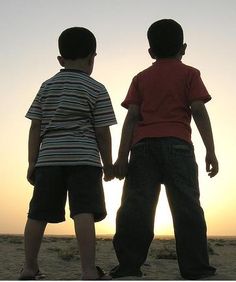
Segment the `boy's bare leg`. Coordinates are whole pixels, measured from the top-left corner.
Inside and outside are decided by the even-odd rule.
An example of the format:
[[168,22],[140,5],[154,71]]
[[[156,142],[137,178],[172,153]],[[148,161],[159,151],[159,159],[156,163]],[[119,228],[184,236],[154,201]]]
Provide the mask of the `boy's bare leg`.
[[43,236],[47,223],[48,222],[43,221],[39,221],[31,219],[28,219],[25,227],[24,238],[25,258],[25,262],[24,267],[21,273],[21,277],[28,276],[35,276],[35,275],[39,269],[37,260]]
[[76,236],[77,238],[80,251],[80,255],[82,271],[82,279],[90,279],[88,280],[94,279],[98,277],[98,275],[95,264],[95,259],[96,239],[94,221],[94,219],[92,214],[82,213],[83,214],[79,214],[74,217],[74,223]]

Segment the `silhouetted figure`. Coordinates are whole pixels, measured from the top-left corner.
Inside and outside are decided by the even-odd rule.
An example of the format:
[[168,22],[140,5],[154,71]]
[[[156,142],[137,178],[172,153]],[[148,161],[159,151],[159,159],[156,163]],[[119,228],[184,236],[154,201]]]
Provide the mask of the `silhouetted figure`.
[[[82,279],[109,279],[101,269],[95,266],[95,233],[94,222],[103,220],[106,215],[102,178],[103,171],[105,182],[114,178],[113,174],[110,131],[109,126],[116,123],[115,117],[110,99],[106,89],[102,84],[90,77],[93,69],[96,52],[96,40],[91,31],[81,27],[73,27],[62,32],[58,41],[60,54],[57,58],[63,69],[52,77],[43,83],[26,116],[32,120],[29,136],[29,165],[27,178],[34,187],[34,192],[30,204],[28,218],[25,229],[25,263],[21,273],[20,279],[38,279],[41,275],[38,264],[37,258],[45,228],[48,223],[57,223],[65,220],[65,205],[68,193],[71,218],[74,220],[75,231],[79,245],[82,271]],[[100,155],[103,163],[103,170],[101,164]]]
[[[218,163],[216,158],[210,121],[204,104],[211,99],[202,81],[198,70],[182,63],[181,59],[185,52],[187,45],[183,43],[183,29],[175,20],[164,19],[151,24],[147,34],[150,46],[149,52],[152,58],[156,60],[152,66],[139,73],[134,77],[126,97],[122,104],[128,111],[123,127],[118,157],[115,166],[115,175],[120,179],[125,178],[121,205],[117,213],[116,226],[116,231],[113,242],[119,263],[110,273],[113,277],[136,276],[142,276],[141,267],[145,261],[154,235],[153,231],[155,212],[161,184],[165,185],[167,195],[173,219],[177,253],[180,272],[183,278],[190,279],[198,279],[213,275],[216,268],[209,266],[206,231],[206,225],[199,199],[198,170],[195,158],[193,145],[191,141],[191,131],[190,124],[192,115],[206,147],[206,170],[211,178],[218,173]],[[128,157],[131,150],[129,163]]]

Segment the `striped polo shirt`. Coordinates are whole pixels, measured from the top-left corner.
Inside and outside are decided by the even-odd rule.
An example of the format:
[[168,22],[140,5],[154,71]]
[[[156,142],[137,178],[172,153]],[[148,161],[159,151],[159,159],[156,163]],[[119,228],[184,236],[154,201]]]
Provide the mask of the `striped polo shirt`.
[[112,125],[117,123],[111,101],[108,93],[104,85],[98,82],[85,73],[77,70],[62,69],[62,70],[42,84],[33,102],[26,115],[26,117],[33,120],[36,119],[41,120],[41,143],[36,167],[45,166],[55,166],[88,165],[101,167],[101,163],[99,151],[95,134],[95,127],[103,127]]

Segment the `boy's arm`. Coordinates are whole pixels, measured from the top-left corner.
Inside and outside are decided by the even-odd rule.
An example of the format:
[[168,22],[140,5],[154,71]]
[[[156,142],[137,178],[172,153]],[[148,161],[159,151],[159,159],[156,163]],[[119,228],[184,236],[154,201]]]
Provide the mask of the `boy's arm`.
[[218,172],[218,162],[215,153],[214,142],[211,125],[209,117],[207,111],[205,107],[204,102],[200,101],[194,101],[191,105],[191,109],[192,115],[200,134],[204,144],[206,148],[206,172],[207,170],[209,176],[214,177]]
[[105,181],[109,181],[113,179],[114,178],[113,173],[112,156],[111,141],[111,137],[110,130],[108,126],[104,127],[95,127],[95,132],[97,140],[98,146],[102,160],[103,164],[104,176],[105,174],[104,179]]
[[27,178],[30,183],[30,184],[34,185],[34,177],[33,172],[34,174],[35,165],[37,161],[39,150],[41,141],[40,140],[41,120],[35,120],[32,120],[30,129],[29,133],[28,146],[28,161],[29,165],[28,167]]
[[121,138],[119,150],[118,154],[118,158],[115,164],[115,174],[117,178],[122,179],[126,176],[127,172],[128,164],[128,159],[129,153],[132,143],[133,134],[135,127],[140,119],[140,115],[139,106],[137,105],[131,104],[133,105],[130,105],[123,125]]

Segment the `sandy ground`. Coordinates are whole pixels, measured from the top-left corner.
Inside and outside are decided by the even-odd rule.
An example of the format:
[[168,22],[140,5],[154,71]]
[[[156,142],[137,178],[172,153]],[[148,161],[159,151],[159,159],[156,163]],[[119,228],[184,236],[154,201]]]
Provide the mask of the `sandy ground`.
[[[53,237],[47,236],[43,241],[39,260],[41,271],[46,274],[46,280],[80,280],[81,275],[80,266],[80,258],[75,238],[71,237]],[[175,249],[175,241],[172,239],[156,239],[152,242],[146,264],[141,268],[144,274],[143,278],[131,277],[124,278],[123,280],[182,280],[178,268]],[[209,251],[211,264],[217,268],[217,274],[210,280],[236,280],[236,238],[209,238]],[[0,235],[0,280],[17,280],[19,271],[22,266],[24,258],[23,240],[23,236],[4,235]],[[97,264],[107,272],[112,268],[117,265],[117,261],[112,244],[111,239],[105,238],[97,238]]]

